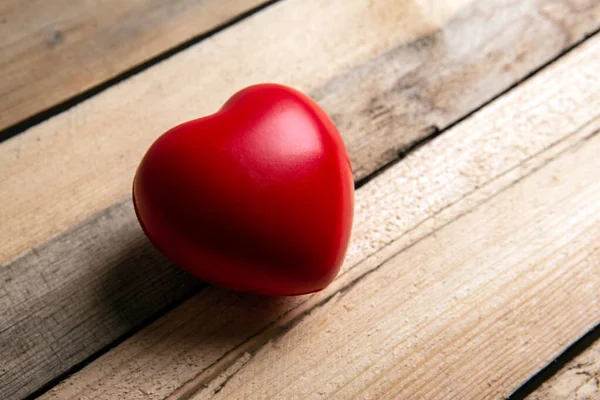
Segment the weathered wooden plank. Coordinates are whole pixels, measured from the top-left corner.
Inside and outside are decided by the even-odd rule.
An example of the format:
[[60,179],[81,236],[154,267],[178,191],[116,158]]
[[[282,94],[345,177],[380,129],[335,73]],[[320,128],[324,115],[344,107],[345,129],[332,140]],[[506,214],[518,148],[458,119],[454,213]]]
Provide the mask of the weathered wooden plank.
[[148,318],[165,311],[198,289],[202,283],[179,270],[155,250],[140,231],[130,199],[116,205],[79,226],[48,242],[0,271],[0,399],[22,398],[38,389],[129,331],[147,322]]
[[596,340],[592,345],[564,366],[554,375],[533,392],[527,396],[527,400],[557,400],[561,399],[576,400],[593,400],[600,399],[600,340]]
[[[600,38],[596,38],[422,148],[356,191],[356,220],[352,243],[341,274],[326,291],[289,299],[269,299],[244,296],[209,287],[155,323],[129,339],[44,395],[48,399],[73,399],[87,396],[98,399],[125,398],[183,399],[192,396],[236,399],[255,390],[250,398],[277,397],[327,397],[342,389],[341,399],[358,392],[362,384],[381,377],[372,390],[387,389],[392,379],[413,374],[414,391],[473,388],[461,398],[507,395],[600,319],[600,281],[597,243],[600,236],[600,185],[593,174],[600,165],[597,155],[600,148],[600,82],[595,76],[600,57]],[[479,363],[456,363],[454,369],[443,368],[471,356]],[[409,340],[399,349],[388,351],[401,340]],[[417,387],[439,381],[445,385]]]
[[161,1],[150,0],[134,1],[105,0],[90,2],[63,0],[38,0],[25,2],[20,0],[5,0],[0,3],[0,64],[2,71],[0,82],[0,131],[39,112],[62,102],[110,79],[186,41],[209,31],[266,2],[266,0],[191,0]]
[[231,94],[245,85],[261,81],[278,81],[312,93],[338,123],[348,146],[357,179],[361,179],[397,157],[398,151],[409,147],[436,129],[453,123],[496,94],[504,90],[600,25],[600,2],[596,0],[561,2],[546,0],[507,1],[499,0],[480,0],[466,5],[466,0],[431,2],[423,0],[399,1],[286,0],[112,88],[68,111],[0,145],[0,179],[0,221],[12,221],[0,234],[0,262],[5,262],[122,199],[129,193],[134,170],[143,152],[160,133],[179,122],[212,112]]
[[381,166],[394,160],[407,149],[425,137],[447,127],[512,85],[559,53],[591,30],[600,27],[600,0],[579,2],[529,1],[481,1],[475,2],[440,29],[408,45],[395,48],[382,56],[332,80],[313,92],[313,96],[329,111],[343,133],[351,155],[355,177],[360,180]]

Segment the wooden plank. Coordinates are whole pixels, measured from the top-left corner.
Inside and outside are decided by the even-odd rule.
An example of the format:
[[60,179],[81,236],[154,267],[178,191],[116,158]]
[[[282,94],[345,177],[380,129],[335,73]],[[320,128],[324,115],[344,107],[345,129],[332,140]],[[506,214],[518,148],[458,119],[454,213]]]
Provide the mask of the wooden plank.
[[163,312],[204,285],[178,269],[156,251],[141,232],[134,214],[130,199],[120,203],[40,247],[33,252],[0,270],[0,399],[22,399],[128,332],[147,322],[148,318]]
[[266,0],[193,0],[159,1],[148,0],[136,1],[105,0],[90,2],[63,0],[37,0],[24,2],[20,0],[5,0],[0,3],[0,62],[3,77],[0,81],[0,131],[31,116],[77,95],[110,79],[186,41],[209,31],[266,2]]
[[312,93],[338,123],[350,151],[356,179],[360,179],[397,158],[398,154],[434,132],[455,122],[600,26],[600,1],[580,1],[573,5],[546,0],[507,1],[499,0],[480,0],[467,5],[465,0],[433,2],[423,0],[399,1],[286,0],[114,87],[60,115],[0,145],[0,221],[11,221],[7,228],[0,231],[0,262],[4,263],[126,197],[129,192],[134,171],[143,152],[158,135],[175,124],[216,110],[224,100],[241,87],[260,81],[278,81]]
[[[328,289],[316,294],[287,299],[272,299],[238,295],[211,286],[42,396],[50,399],[101,398],[232,398],[275,398],[326,397],[341,389],[340,398],[349,398],[371,382],[373,399],[400,376],[417,392],[444,395],[443,390],[471,388],[462,398],[504,397],[600,319],[600,281],[597,243],[600,236],[600,185],[594,177],[600,162],[596,156],[600,148],[600,82],[595,76],[600,57],[600,36],[417,151],[357,191],[355,231],[343,272]],[[478,364],[465,362],[471,356]]]
[[583,352],[561,368],[558,372],[527,397],[528,400],[557,400],[561,399],[578,400],[595,400],[600,399],[600,339],[597,340]]

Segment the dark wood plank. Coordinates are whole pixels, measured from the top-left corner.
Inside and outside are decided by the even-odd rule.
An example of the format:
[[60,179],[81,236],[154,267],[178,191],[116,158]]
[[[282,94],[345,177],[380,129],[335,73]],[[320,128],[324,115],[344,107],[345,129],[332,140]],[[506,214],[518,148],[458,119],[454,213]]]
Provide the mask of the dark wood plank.
[[407,150],[427,137],[447,127],[520,81],[537,68],[541,67],[586,36],[600,28],[600,0],[570,1],[525,0],[521,1],[477,1],[461,12],[442,29],[399,47],[347,73],[331,80],[328,84],[312,93],[314,98],[330,113],[343,134],[351,154],[355,178],[360,180],[379,168],[401,157]]
[[188,40],[211,30],[243,13],[263,4],[267,0],[186,0],[164,1],[149,0],[137,1],[104,0],[96,1],[46,0],[23,1],[19,0],[3,0],[0,4],[0,67],[2,78],[0,82],[0,130],[5,128],[81,93]]
[[84,360],[92,354],[176,304],[199,288],[203,284],[175,267],[152,247],[141,231],[133,213],[131,200],[119,203],[0,269],[0,399],[18,399],[30,394]]

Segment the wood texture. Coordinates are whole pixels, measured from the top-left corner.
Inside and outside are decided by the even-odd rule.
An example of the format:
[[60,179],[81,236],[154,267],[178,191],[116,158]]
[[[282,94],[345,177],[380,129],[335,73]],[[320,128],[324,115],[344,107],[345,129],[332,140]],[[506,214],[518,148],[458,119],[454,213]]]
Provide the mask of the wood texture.
[[30,394],[128,332],[147,322],[148,318],[165,311],[204,285],[176,268],[156,251],[140,231],[130,199],[120,203],[40,247],[0,271],[0,399],[20,399]]
[[[181,109],[191,115],[198,115],[194,108],[211,104],[231,86],[227,81],[232,70],[245,77],[238,59],[245,45],[252,68],[246,74],[257,77],[277,53],[295,46],[297,58],[266,68],[271,75],[296,74],[304,75],[304,81],[317,80],[316,69],[328,63],[325,76],[371,58],[387,46],[407,40],[438,26],[419,16],[426,4],[410,3],[401,8],[385,2],[371,7],[365,2],[355,2],[351,6],[341,1],[292,1],[275,6],[175,57],[179,62],[168,61],[1,145],[0,221],[11,221],[3,224],[0,262],[4,264],[1,281],[7,284],[0,289],[3,313],[0,320],[1,378],[0,397],[18,398],[30,393],[112,342],[192,293],[198,286],[153,253],[137,226],[127,195],[133,169],[151,137],[137,125],[142,118],[146,130],[155,112],[140,102],[144,97],[152,107],[168,104],[164,100],[168,92],[186,97],[184,87],[197,97],[203,84],[189,85],[200,76],[206,86],[216,89],[215,97],[190,103]],[[458,1],[437,7],[433,20],[441,23],[462,4]],[[17,253],[13,234],[18,234],[28,245],[39,244],[14,262],[7,261]],[[200,74],[207,59],[220,59],[221,67],[209,64],[204,75]],[[350,28],[364,27],[366,34],[348,36]],[[345,23],[334,26],[327,23],[328,19],[344,19]],[[320,64],[309,68],[314,55],[320,55]],[[140,112],[131,120],[129,113],[135,104]],[[162,112],[162,117],[178,114],[172,107],[169,112]],[[308,67],[295,70],[294,60]],[[385,15],[386,6],[394,9],[393,15]],[[398,21],[405,23],[402,29],[393,29]],[[266,40],[277,38],[271,48]],[[108,205],[109,211],[93,212]],[[80,157],[87,151],[92,151],[93,156]],[[291,26],[298,28],[288,35]],[[38,245],[51,237],[56,238]]]
[[467,4],[466,0],[435,2],[421,0],[399,1],[287,0],[265,10],[50,120],[0,145],[0,221],[12,221],[0,233],[0,262],[4,263],[128,196],[134,171],[144,151],[159,134],[177,123],[215,111],[226,98],[245,85],[261,81],[276,81],[295,86],[312,94],[337,121],[350,151],[356,179],[360,179],[397,158],[399,153],[428,135],[455,122],[600,26],[600,3],[596,0],[528,0],[524,1],[482,0]]
[[451,398],[503,398],[560,353],[564,348],[600,321],[600,186],[595,173],[600,167],[600,107],[600,82],[596,77],[600,56],[600,38],[595,38],[540,74],[417,151],[360,189],[356,196],[356,221],[352,244],[341,275],[324,292],[290,299],[272,299],[243,296],[210,287],[45,394],[44,399],[107,398],[201,399],[206,398],[348,398],[359,394],[364,398]]
[[596,340],[591,346],[568,363],[552,377],[536,390],[527,397],[527,400],[596,400],[600,399],[600,340]]
[[81,93],[196,36],[209,31],[245,12],[266,2],[266,0],[187,0],[165,1],[148,0],[136,1],[103,0],[99,1],[45,0],[24,1],[18,0],[5,0],[0,3],[0,64],[2,71],[0,82],[0,130]]

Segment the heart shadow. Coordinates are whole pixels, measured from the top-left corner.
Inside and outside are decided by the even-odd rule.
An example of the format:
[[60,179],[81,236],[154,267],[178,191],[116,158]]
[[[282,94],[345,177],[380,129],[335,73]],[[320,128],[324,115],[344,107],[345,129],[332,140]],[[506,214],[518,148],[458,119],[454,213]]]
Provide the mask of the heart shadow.
[[[217,287],[206,283],[182,271],[155,249],[139,229],[130,240],[126,251],[122,251],[107,265],[101,288],[102,304],[107,308],[105,312],[118,316],[119,324],[128,327],[128,338],[103,356],[109,362],[119,362],[119,370],[130,375],[135,368],[148,390],[163,384],[160,379],[171,376],[165,370],[179,371],[176,379],[181,383],[192,379],[225,355],[248,344],[261,332],[302,300],[303,296],[295,297],[272,297],[246,294]],[[160,374],[152,373],[159,359],[162,366]],[[181,369],[182,364],[186,366],[185,371]]]

